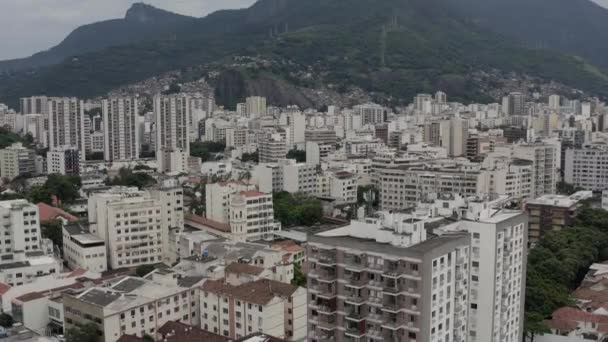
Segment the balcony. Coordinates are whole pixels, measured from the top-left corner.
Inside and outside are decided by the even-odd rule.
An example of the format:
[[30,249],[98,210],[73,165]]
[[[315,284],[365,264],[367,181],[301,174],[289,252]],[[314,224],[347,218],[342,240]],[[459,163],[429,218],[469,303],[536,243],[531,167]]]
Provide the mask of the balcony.
[[350,321],[359,322],[365,319],[368,315],[367,311],[362,310],[350,309],[346,314],[346,319]]
[[333,282],[337,280],[336,277],[336,272],[334,268],[326,267],[322,267],[313,270],[310,273],[311,277],[317,279],[320,283],[321,281],[326,282]]
[[365,334],[364,330],[357,328],[347,328],[345,332],[345,335],[349,337],[351,337],[355,339],[355,341],[364,336]]
[[355,305],[361,305],[365,302],[365,298],[363,296],[356,294],[358,295],[352,294],[347,294],[345,299],[344,302],[348,304]]
[[326,254],[322,254],[322,253],[317,256],[316,261],[317,259],[317,264],[321,266],[328,266],[326,267],[336,266],[336,259],[335,255]]
[[320,315],[316,321],[317,326],[322,329],[327,330],[332,330],[336,328],[336,321],[335,317],[331,316],[326,317],[322,318]]
[[344,262],[344,268],[347,270],[358,272],[365,270],[366,266],[362,258],[358,256],[353,255],[349,255],[345,257]]
[[336,308],[333,306],[326,305],[322,304],[316,304],[318,305],[313,305],[316,309],[318,313],[325,315],[332,315],[336,313]]
[[366,278],[355,273],[350,275],[351,276],[345,275],[344,279],[346,282],[345,286],[347,287],[356,288],[360,288],[364,287],[368,284],[369,280]]
[[320,341],[328,341],[330,342],[335,341],[335,337],[333,333],[322,331],[312,331],[309,336],[310,339],[312,339]]
[[391,330],[396,330],[400,329],[404,327],[403,323],[400,322],[396,320],[390,320],[382,324],[382,327]]
[[332,298],[336,296],[336,288],[334,285],[326,283],[316,283],[309,286],[309,291],[314,292],[316,293],[318,297],[327,298]]

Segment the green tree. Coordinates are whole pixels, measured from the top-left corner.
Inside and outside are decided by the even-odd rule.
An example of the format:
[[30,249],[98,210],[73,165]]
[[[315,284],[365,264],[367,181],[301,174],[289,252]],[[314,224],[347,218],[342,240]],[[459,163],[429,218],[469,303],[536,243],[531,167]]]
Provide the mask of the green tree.
[[275,218],[280,221],[286,227],[297,225],[312,226],[322,221],[323,213],[321,202],[315,198],[307,196],[303,194],[291,194],[287,192],[274,193],[273,202]]
[[136,187],[140,189],[154,185],[156,181],[153,177],[146,173],[140,172],[133,172],[133,170],[129,168],[123,167],[119,171],[117,176],[113,178],[110,182],[111,185],[118,185],[125,186]]
[[287,157],[289,159],[294,159],[299,163],[300,163],[306,162],[306,151],[299,150],[295,149],[293,149],[288,152]]
[[307,278],[305,274],[303,273],[301,265],[297,264],[294,264],[294,277],[291,282],[291,284],[295,286],[306,287],[307,283]]
[[156,268],[154,264],[149,264],[147,265],[141,265],[136,268],[135,274],[139,277],[143,277],[151,272]]
[[143,341],[146,342],[155,342],[155,339],[151,336],[149,334],[145,334],[143,337]]
[[259,163],[259,154],[257,151],[253,153],[243,153],[240,160],[243,162],[248,162]]
[[217,153],[224,152],[226,148],[225,144],[220,143],[216,142],[205,142],[197,141],[190,144],[190,155],[194,157],[200,157],[203,162],[210,160],[212,153]]
[[53,244],[57,246],[61,249],[63,248],[63,236],[62,231],[63,225],[61,220],[57,219],[56,220],[41,222],[40,227],[41,225],[41,233],[43,238],[47,238],[51,240]]
[[92,323],[89,323],[81,327],[73,328],[67,331],[66,338],[67,342],[100,342],[100,336],[98,333],[98,329],[96,325]]
[[12,326],[14,322],[14,321],[12,316],[6,313],[0,313],[0,326],[7,328]]
[[576,186],[562,181],[557,183],[557,192],[558,194],[567,195],[571,195],[577,192],[577,191],[581,191],[585,189]]

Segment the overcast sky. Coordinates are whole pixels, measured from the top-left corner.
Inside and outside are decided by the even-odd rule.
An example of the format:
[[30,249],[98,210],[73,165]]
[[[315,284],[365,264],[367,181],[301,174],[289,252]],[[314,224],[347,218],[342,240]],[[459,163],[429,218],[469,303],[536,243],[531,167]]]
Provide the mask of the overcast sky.
[[[0,0],[0,60],[29,56],[36,52],[47,49],[57,44],[65,38],[71,31],[79,26],[103,20],[124,17],[126,10],[138,0]],[[160,8],[187,15],[201,17],[219,9],[248,7],[256,0],[146,0],[145,2]]]

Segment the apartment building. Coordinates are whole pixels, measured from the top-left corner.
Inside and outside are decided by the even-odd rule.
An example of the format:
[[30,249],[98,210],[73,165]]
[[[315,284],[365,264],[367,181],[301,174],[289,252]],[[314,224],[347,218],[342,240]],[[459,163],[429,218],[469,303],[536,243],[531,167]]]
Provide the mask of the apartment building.
[[80,158],[81,156],[80,151],[73,147],[66,146],[51,149],[47,153],[47,171],[49,174],[76,175],[80,175]]
[[238,339],[254,333],[262,333],[292,341],[306,341],[306,289],[297,287],[289,284],[266,279],[260,279],[252,282],[232,283],[226,280],[209,280],[204,283],[200,291],[201,327],[205,330],[233,339]]
[[318,144],[336,144],[337,140],[336,132],[332,129],[312,129],[310,128],[305,130],[305,142],[314,142]]
[[95,194],[89,198],[88,209],[90,228],[92,233],[106,241],[106,253],[108,260],[108,266],[113,269],[125,267],[134,267],[145,264],[159,263],[163,261],[163,240],[167,227],[163,226],[163,215],[160,210],[165,210],[158,201],[150,197],[146,192],[131,188],[115,187],[106,192]]
[[0,177],[12,180],[21,175],[32,175],[35,171],[35,151],[29,149],[25,147],[20,143],[14,143],[12,145],[0,150]]
[[230,181],[226,182],[222,182],[207,184],[205,188],[206,218],[213,221],[226,224],[230,222],[230,206],[233,195],[244,191],[254,190],[256,186],[235,181]]
[[178,183],[177,179],[166,179],[160,181],[159,185],[153,188],[149,189],[149,193],[152,199],[156,201],[161,208],[162,245],[163,257],[163,262],[170,265],[177,261],[178,253],[178,247],[177,236],[184,231],[184,204],[183,187]]
[[104,140],[104,159],[107,161],[127,161],[139,158],[139,151],[141,143],[139,135],[139,123],[138,98],[110,98],[102,101],[103,126]]
[[[49,138],[48,144],[50,149],[65,146],[70,146],[82,151],[86,151],[86,142],[89,131],[85,130],[84,101],[74,98],[48,98],[48,134]],[[85,156],[81,156],[81,160],[85,160]]]
[[572,224],[576,215],[578,207],[578,200],[571,196],[553,195],[545,195],[537,198],[528,200],[525,205],[526,210],[529,216],[529,231],[528,242],[532,247],[547,233],[551,231],[564,229]]
[[266,115],[267,102],[265,97],[253,96],[246,98],[246,114],[251,118],[258,118]]
[[34,97],[20,98],[20,114],[48,114],[48,98],[45,96],[32,96]]
[[538,197],[547,194],[556,194],[556,185],[558,181],[559,157],[559,150],[556,146],[547,144],[530,144],[526,145],[516,145],[512,147],[512,157],[533,161],[533,180],[534,184],[533,197]]
[[468,130],[468,121],[457,118],[452,119],[428,123],[424,126],[423,133],[423,138],[425,142],[438,146],[446,148],[449,156],[454,157],[464,156],[467,150]]
[[365,104],[354,106],[353,109],[354,114],[361,116],[363,125],[371,124],[373,125],[383,123],[385,120],[385,108],[377,104],[371,103],[367,103],[369,104]]
[[320,165],[322,160],[328,157],[331,153],[335,152],[336,148],[335,144],[328,144],[322,143],[312,142],[306,141],[306,159],[307,163],[316,165]]
[[363,221],[354,221],[348,226],[309,236],[307,248],[308,284],[308,341],[318,342],[331,340],[340,341],[467,341],[468,293],[470,259],[470,237],[466,234],[456,234],[427,239],[423,221],[382,211],[376,218],[367,218]]
[[345,149],[348,156],[354,157],[361,156],[367,156],[375,154],[375,152],[382,148],[386,147],[385,142],[378,138],[374,139],[370,137],[364,138],[347,139],[344,143]]
[[295,160],[286,160],[286,163],[283,167],[283,190],[292,193],[301,193],[309,195],[312,195],[316,193],[316,186],[317,168],[315,164],[301,163],[296,163]]
[[282,159],[275,163],[261,163],[255,166],[252,176],[253,182],[257,184],[260,191],[270,193],[285,191],[292,193],[302,192],[300,193],[313,194],[316,192],[316,181],[317,169],[316,165],[307,163],[298,163],[292,159]]
[[24,114],[23,117],[24,124],[23,125],[23,132],[25,135],[30,134],[37,145],[44,147],[48,146],[47,136],[47,132],[45,128],[45,116],[42,114]]
[[269,163],[276,162],[285,158],[287,154],[287,147],[285,137],[279,133],[264,134],[260,137],[259,146],[259,163]]
[[341,202],[346,203],[355,203],[357,200],[357,182],[356,178],[352,173],[344,171],[339,171],[335,172],[329,172],[328,176],[329,178],[329,196],[336,199]]
[[[165,172],[182,172],[187,169],[187,157],[189,156],[190,132],[191,102],[189,96],[182,94],[175,95],[158,95],[154,97],[154,109],[156,136],[155,145],[157,158],[159,169]],[[175,158],[181,158],[181,163]]]
[[417,203],[433,193],[458,193],[469,196],[486,192],[483,172],[479,165],[446,160],[442,161],[429,162],[421,165],[403,165],[384,167],[377,165],[376,169],[380,194],[380,202],[383,210],[400,210],[416,206]]
[[565,151],[565,161],[564,180],[565,182],[587,190],[600,191],[608,189],[608,167],[605,166],[608,162],[608,146],[595,144],[597,145],[586,145],[579,149],[569,149]]
[[[442,236],[456,232],[467,232],[471,235],[470,278],[468,341],[476,341],[517,342],[522,340],[523,336],[525,289],[527,256],[528,216],[521,211],[507,210],[500,208],[506,197],[504,196],[492,201],[480,199],[464,200],[461,196],[446,198],[439,198],[431,205],[434,209],[429,211],[430,207],[424,207],[426,212],[440,213],[431,224],[433,233]],[[456,222],[452,217],[459,217]]]
[[168,321],[178,321],[190,325],[199,325],[199,316],[200,312],[198,287],[200,286],[202,278],[196,277],[179,278],[170,273],[167,277],[156,273],[152,279],[127,277],[110,287],[94,287],[79,293],[64,293],[63,300],[65,315],[65,330],[88,324],[96,325],[98,335],[103,342],[115,342],[125,335],[132,335],[140,337],[147,335],[155,336],[157,331]]
[[229,215],[230,215],[230,227],[232,234],[232,238],[241,241],[268,240],[274,238],[274,233],[281,230],[280,222],[274,220],[274,214],[272,198],[272,194],[263,193],[254,190],[242,191],[233,195],[231,199]]
[[248,141],[248,134],[249,130],[246,128],[242,128],[227,128],[225,132],[225,139],[226,147],[238,147],[245,146]]
[[107,261],[105,240],[97,236],[90,233],[88,226],[77,222],[63,225],[62,231],[63,239],[63,258],[71,269],[84,269],[100,273],[107,270]]

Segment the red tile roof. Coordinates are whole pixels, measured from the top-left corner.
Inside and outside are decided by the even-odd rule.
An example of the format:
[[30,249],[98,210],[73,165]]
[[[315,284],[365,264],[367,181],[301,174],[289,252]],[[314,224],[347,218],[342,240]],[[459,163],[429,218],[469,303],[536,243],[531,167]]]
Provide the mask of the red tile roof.
[[204,283],[202,287],[202,291],[210,292],[222,296],[232,297],[250,303],[261,305],[265,305],[270,302],[273,298],[278,297],[284,298],[292,296],[297,289],[297,287],[289,284],[267,279],[261,279],[259,280],[235,286],[231,285],[221,280],[209,280]]
[[0,295],[2,295],[9,291],[11,288],[11,286],[7,284],[3,283],[0,283]]
[[258,197],[268,195],[265,193],[253,190],[248,190],[250,191],[241,191],[240,194],[245,197]]
[[78,218],[74,216],[59,208],[51,206],[42,202],[37,204],[39,211],[40,222],[50,221],[54,220],[58,218],[62,218],[70,222],[74,222],[78,221]]
[[189,325],[179,322],[169,321],[160,328],[158,329],[158,333],[162,335],[165,341],[170,342],[223,342],[230,341],[230,339],[201,329],[197,327],[193,327]]
[[232,263],[226,267],[225,272],[228,273],[244,274],[253,275],[259,275],[265,270],[262,268],[257,266],[241,263],[234,262]]
[[201,216],[190,214],[186,214],[185,216],[185,220],[193,222],[193,223],[202,225],[209,228],[217,230],[223,232],[231,232],[230,225],[228,224],[221,223],[216,221],[205,218]]

